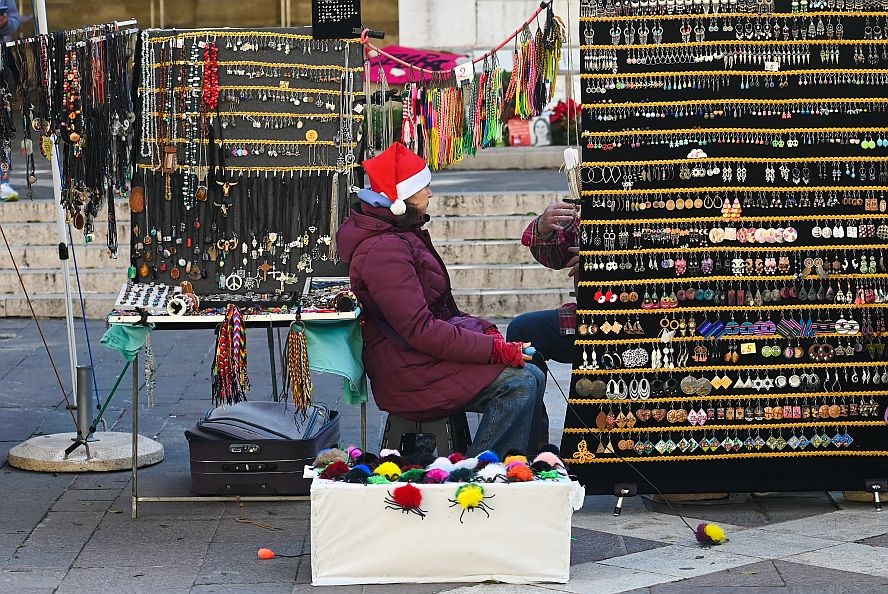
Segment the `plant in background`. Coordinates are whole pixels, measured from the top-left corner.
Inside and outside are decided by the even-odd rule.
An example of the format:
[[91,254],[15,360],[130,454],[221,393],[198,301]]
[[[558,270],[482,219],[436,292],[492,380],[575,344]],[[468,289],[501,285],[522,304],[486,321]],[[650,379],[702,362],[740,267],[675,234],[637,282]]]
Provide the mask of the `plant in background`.
[[[581,118],[581,105],[571,99],[567,101],[561,100],[554,107],[550,116],[550,120],[552,139],[553,144],[560,145],[567,145],[576,142],[577,136],[582,125]],[[568,138],[568,131],[571,136]]]

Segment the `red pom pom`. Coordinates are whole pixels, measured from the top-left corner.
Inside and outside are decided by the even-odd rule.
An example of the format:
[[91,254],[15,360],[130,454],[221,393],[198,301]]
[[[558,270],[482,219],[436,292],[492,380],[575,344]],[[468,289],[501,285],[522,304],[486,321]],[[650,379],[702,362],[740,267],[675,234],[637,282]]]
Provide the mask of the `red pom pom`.
[[337,480],[342,478],[350,469],[346,463],[340,460],[336,460],[322,471],[320,475],[320,479]]
[[265,548],[260,548],[258,551],[258,556],[260,559],[267,560],[273,559],[275,557],[275,553],[271,549]]
[[465,456],[462,454],[458,452],[453,452],[448,458],[451,463],[455,464],[461,461],[465,460]]
[[522,482],[533,481],[534,479],[533,471],[527,465],[521,464],[517,464],[508,469],[507,477],[513,481]]
[[392,494],[393,498],[397,505],[405,509],[415,509],[420,507],[422,495],[419,489],[413,485],[408,483],[402,486],[395,488]]

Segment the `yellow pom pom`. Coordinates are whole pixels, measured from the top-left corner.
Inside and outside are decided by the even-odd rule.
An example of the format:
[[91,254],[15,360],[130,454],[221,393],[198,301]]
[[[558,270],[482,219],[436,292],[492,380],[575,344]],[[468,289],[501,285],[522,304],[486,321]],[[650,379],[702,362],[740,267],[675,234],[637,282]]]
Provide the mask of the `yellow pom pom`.
[[456,495],[457,502],[465,509],[475,508],[483,501],[484,497],[483,489],[480,485],[474,484],[468,484],[459,488]]
[[375,474],[391,478],[393,477],[396,478],[400,476],[401,470],[399,466],[392,462],[388,461],[379,465],[374,471]]
[[503,463],[507,466],[512,462],[518,461],[527,464],[528,460],[526,456],[520,455],[513,455],[506,457]]
[[716,544],[721,544],[727,541],[727,537],[725,532],[720,526],[713,524],[707,524],[704,530],[707,536]]

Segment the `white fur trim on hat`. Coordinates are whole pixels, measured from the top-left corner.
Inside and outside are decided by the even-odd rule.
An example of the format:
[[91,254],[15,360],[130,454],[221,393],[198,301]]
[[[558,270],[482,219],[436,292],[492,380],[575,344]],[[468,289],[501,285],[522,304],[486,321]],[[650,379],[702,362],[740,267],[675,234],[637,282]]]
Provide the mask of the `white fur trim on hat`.
[[426,166],[416,174],[398,183],[396,187],[397,191],[396,203],[406,199],[428,186],[431,181],[431,173],[428,167]]

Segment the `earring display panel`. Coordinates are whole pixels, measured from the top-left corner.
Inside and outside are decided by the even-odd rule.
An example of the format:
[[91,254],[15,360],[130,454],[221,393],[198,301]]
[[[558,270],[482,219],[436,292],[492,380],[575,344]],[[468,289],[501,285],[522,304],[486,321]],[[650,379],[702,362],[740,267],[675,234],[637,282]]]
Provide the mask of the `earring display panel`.
[[690,0],[642,1],[582,0],[580,29],[583,111],[581,256],[575,360],[562,452],[590,491],[610,493],[616,483],[637,483],[641,493],[652,490],[624,461],[630,461],[664,492],[835,489],[865,489],[865,480],[888,477],[888,355],[885,348],[888,272],[888,6],[867,0]]
[[237,301],[286,302],[299,295],[306,276],[337,273],[335,230],[347,212],[347,193],[356,163],[357,138],[363,117],[354,108],[356,94],[361,92],[362,52],[358,39],[312,39],[310,27],[288,29],[144,30],[139,51],[141,100],[139,157],[134,183],[137,198],[129,200],[133,215],[131,278],[138,281],[177,284],[187,278],[199,295],[238,295]]

